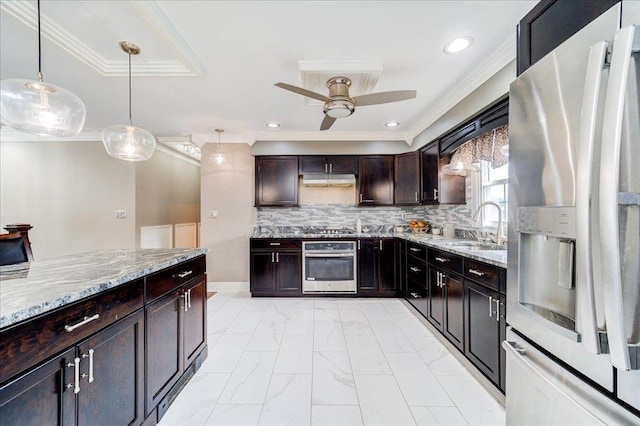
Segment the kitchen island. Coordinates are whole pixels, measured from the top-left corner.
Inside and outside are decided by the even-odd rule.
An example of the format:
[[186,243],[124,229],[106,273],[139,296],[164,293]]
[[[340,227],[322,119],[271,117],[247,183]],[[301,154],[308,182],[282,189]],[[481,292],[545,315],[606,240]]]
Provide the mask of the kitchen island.
[[205,249],[144,249],[140,250],[104,250],[47,260],[0,267],[0,356],[3,360],[0,370],[0,424],[16,424],[17,419],[32,424],[50,424],[55,418],[59,424],[154,424],[162,415],[181,387],[192,375],[206,357],[206,292]]

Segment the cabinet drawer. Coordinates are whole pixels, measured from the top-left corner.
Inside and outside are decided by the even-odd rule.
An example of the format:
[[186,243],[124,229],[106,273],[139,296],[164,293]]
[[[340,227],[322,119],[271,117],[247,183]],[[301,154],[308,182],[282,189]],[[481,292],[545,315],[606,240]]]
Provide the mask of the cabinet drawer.
[[499,267],[470,259],[465,259],[465,263],[464,274],[466,278],[489,287],[499,292]]
[[[4,330],[0,334],[0,340],[4,343],[0,347],[0,376],[3,381],[72,346],[99,330],[121,318],[143,307],[143,280],[139,279],[88,299],[80,301],[44,315],[12,328]],[[98,316],[92,320],[86,320]]]
[[434,250],[428,250],[428,259],[429,263],[437,266],[442,269],[460,274],[464,273],[463,272],[463,257],[450,253],[442,251]]
[[427,265],[425,261],[418,260],[413,258],[409,256],[407,259],[407,280],[423,287],[426,287]]
[[264,249],[268,250],[289,249],[301,249],[301,239],[251,239],[251,249]]
[[426,260],[427,249],[426,247],[416,243],[411,242],[407,242],[407,253],[410,255],[422,260]]
[[148,276],[146,279],[146,297],[147,303],[181,286],[185,283],[203,274],[206,268],[205,257],[201,256],[199,257],[170,267]]

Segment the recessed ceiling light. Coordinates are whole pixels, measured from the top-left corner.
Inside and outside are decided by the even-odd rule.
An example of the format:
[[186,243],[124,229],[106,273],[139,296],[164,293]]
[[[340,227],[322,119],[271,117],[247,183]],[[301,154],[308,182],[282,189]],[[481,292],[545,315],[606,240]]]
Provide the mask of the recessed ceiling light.
[[448,54],[456,54],[462,51],[472,45],[474,41],[473,37],[469,36],[464,36],[466,37],[461,37],[454,40],[448,43],[444,46],[443,51]]
[[276,122],[270,122],[266,123],[266,126],[270,128],[279,128],[280,126],[280,124]]
[[396,127],[399,126],[400,123],[396,121],[392,121],[385,123],[385,127],[390,128]]

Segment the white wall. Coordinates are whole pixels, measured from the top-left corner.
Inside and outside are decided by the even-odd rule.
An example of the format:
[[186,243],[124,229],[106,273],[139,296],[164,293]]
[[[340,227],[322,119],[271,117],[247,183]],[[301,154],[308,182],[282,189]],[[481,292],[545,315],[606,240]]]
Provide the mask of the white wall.
[[[249,289],[245,284],[249,279],[249,238],[255,225],[256,210],[254,206],[254,158],[251,154],[249,146],[245,144],[222,144],[222,149],[226,157],[226,162],[220,166],[207,160],[215,151],[217,144],[207,143],[202,148],[201,177],[201,208],[202,226],[201,230],[202,246],[212,249],[207,258],[207,266],[208,282],[213,283],[212,288],[218,288],[214,283],[234,283],[230,289],[235,287],[239,290]],[[208,217],[209,210],[218,210],[218,217],[214,219]]]
[[[27,222],[35,227],[29,232],[35,259],[39,260],[96,249],[117,248],[130,249],[135,247],[135,167],[133,163],[116,160],[107,155],[101,142],[6,141],[0,142],[0,225],[18,222]],[[115,219],[115,212],[119,208],[127,211],[127,219]]]

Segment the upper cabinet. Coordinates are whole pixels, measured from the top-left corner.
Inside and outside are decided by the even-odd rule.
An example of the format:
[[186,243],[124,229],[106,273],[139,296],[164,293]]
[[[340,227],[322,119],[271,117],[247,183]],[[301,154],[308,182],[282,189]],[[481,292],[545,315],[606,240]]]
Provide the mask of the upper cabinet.
[[264,206],[298,206],[298,156],[266,156],[255,158],[255,204],[257,207]]
[[300,174],[309,173],[343,174],[358,174],[358,156],[299,156],[299,170]]
[[417,150],[409,153],[401,154],[395,156],[395,204],[400,205],[415,205],[420,204],[421,195],[420,192],[420,154]]
[[359,205],[394,205],[394,155],[371,155],[369,156],[360,156],[359,161],[359,177],[358,181],[359,197]]
[[578,1],[542,0],[519,22],[517,33],[517,75],[519,75],[539,60],[611,7],[621,0],[584,0]]
[[439,153],[438,142],[435,141],[423,147],[419,152],[420,156],[422,175],[422,195],[421,199],[424,204],[434,204],[439,202],[439,184],[438,180],[439,164]]

